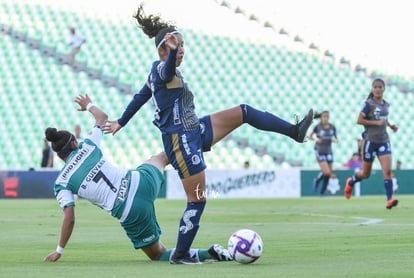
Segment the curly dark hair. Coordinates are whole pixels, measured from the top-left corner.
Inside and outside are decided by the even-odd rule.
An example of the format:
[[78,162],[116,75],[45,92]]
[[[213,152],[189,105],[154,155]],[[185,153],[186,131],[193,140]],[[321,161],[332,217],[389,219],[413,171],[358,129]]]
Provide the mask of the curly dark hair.
[[72,145],[71,147],[71,142],[75,141],[76,139],[74,135],[68,131],[64,130],[59,131],[55,128],[48,127],[45,131],[45,135],[47,140],[52,143],[52,145],[51,143],[52,148],[62,160],[66,159],[68,156],[73,150]]
[[176,31],[176,26],[172,23],[163,21],[160,16],[154,15],[145,15],[143,8],[143,3],[141,3],[137,10],[136,14],[132,16],[137,20],[138,25],[149,38],[155,38],[155,42],[156,48],[167,33],[170,33]]

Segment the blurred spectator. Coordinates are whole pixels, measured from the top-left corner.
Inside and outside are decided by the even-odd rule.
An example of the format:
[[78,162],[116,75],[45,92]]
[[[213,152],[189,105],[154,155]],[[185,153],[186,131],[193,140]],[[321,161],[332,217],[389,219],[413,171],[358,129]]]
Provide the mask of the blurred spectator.
[[73,28],[70,28],[70,40],[69,44],[71,47],[71,51],[68,55],[68,61],[69,65],[73,66],[74,64],[76,55],[78,54],[80,50],[82,45],[86,42],[86,39],[81,35],[76,32],[75,28],[71,27]]
[[53,166],[53,152],[50,146],[48,141],[44,137],[44,145],[42,151],[42,157],[41,164],[41,168],[52,168]]
[[397,160],[396,163],[396,170],[401,170],[402,162],[399,160]]
[[246,160],[244,163],[243,167],[246,169],[250,168],[250,164],[249,161]]
[[346,163],[345,164],[346,167],[350,169],[360,169],[362,166],[362,162],[361,158],[360,153],[353,153],[353,154],[350,160]]
[[83,138],[81,135],[81,129],[80,125],[75,125],[74,130],[74,132],[77,142],[78,140],[78,144],[82,142],[83,142],[84,139]]

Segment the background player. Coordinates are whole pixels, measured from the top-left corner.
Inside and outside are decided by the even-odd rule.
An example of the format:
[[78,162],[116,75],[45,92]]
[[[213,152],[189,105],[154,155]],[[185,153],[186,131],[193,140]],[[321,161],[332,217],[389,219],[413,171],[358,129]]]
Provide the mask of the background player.
[[314,178],[313,189],[316,192],[318,189],[319,183],[323,181],[321,190],[320,191],[321,196],[324,196],[329,182],[330,177],[332,173],[333,158],[332,143],[338,141],[337,132],[335,126],[329,122],[330,115],[328,111],[324,111],[317,116],[320,117],[320,123],[316,125],[310,134],[309,138],[316,141],[314,146],[316,158],[317,161],[321,170],[321,171],[315,179]]
[[[52,142],[52,148],[65,163],[56,180],[55,189],[56,197],[64,213],[59,242],[56,250],[45,257],[45,261],[51,262],[56,261],[60,258],[71,236],[75,222],[75,204],[74,193],[103,209],[119,220],[121,225],[132,242],[135,249],[142,249],[147,256],[152,260],[168,261],[174,250],[168,250],[160,241],[161,230],[157,222],[154,206],[154,202],[161,187],[166,185],[163,171],[168,162],[167,158],[164,153],[152,157],[132,171],[115,167],[104,158],[100,146],[103,133],[100,127],[107,121],[107,115],[90,101],[90,97],[86,96],[78,96],[75,100],[80,106],[79,111],[89,110],[95,118],[96,122],[89,135],[79,144],[74,135],[67,131],[54,128],[47,128],[45,132],[47,140]],[[218,244],[215,244],[208,249],[191,249],[190,253],[193,259],[197,262],[209,259],[222,260],[232,260],[229,252]]]
[[[313,119],[313,112],[311,108],[306,117],[297,124],[293,125],[270,113],[257,110],[248,105],[244,104],[200,118],[196,115],[192,92],[178,68],[182,63],[184,56],[184,40],[182,35],[173,24],[163,22],[159,16],[150,15],[145,17],[142,4],[140,5],[135,16],[139,26],[149,38],[155,37],[155,45],[160,59],[154,62],[146,83],[138,93],[133,98],[120,118],[114,121],[109,121],[105,128],[105,132],[116,134],[151,97],[155,106],[155,115],[154,124],[161,130],[164,149],[172,166],[177,170],[183,184],[187,197],[187,206],[180,221],[175,255],[170,263],[192,263],[188,252],[199,228],[200,219],[205,207],[206,201],[205,196],[201,197],[196,192],[205,192],[205,172],[206,166],[202,152],[209,151],[212,146],[244,123],[248,124],[260,130],[276,132],[290,137],[299,142],[303,142],[308,129]],[[220,97],[218,91],[216,96]]]
[[351,198],[354,184],[369,177],[371,172],[373,160],[377,155],[381,166],[384,179],[384,185],[387,199],[386,208],[390,209],[398,204],[398,200],[392,198],[393,193],[392,170],[391,172],[392,156],[391,145],[387,131],[387,126],[396,133],[399,128],[395,125],[389,123],[388,118],[390,104],[383,99],[383,95],[385,90],[385,82],[381,79],[375,79],[372,84],[372,89],[360,112],[356,123],[365,126],[364,137],[364,141],[362,149],[362,169],[351,177],[347,179],[344,194],[347,199]]

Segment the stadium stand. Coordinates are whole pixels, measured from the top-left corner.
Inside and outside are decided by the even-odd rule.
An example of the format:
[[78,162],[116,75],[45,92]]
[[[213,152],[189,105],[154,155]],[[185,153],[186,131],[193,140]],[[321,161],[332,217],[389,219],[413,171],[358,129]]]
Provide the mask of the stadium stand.
[[[1,127],[3,136],[0,157],[0,168],[24,169],[38,166],[44,128],[50,125],[69,128],[78,123],[89,127],[89,119],[77,113],[72,102],[73,94],[89,92],[112,118],[117,117],[129,101],[131,92],[140,88],[144,81],[154,56],[153,42],[144,37],[133,24],[120,20],[105,20],[28,1],[5,1],[0,4],[1,32],[1,58],[0,82],[2,110],[2,119],[8,119],[6,124]],[[331,110],[332,122],[337,126],[340,142],[334,148],[336,164],[341,166],[355,150],[355,141],[363,129],[355,124],[359,109],[368,92],[373,77],[362,71],[358,71],[300,48],[246,41],[225,37],[203,34],[189,29],[185,30],[187,53],[182,70],[197,96],[196,103],[199,116],[246,102],[261,109],[271,111],[292,122],[297,114],[300,118],[310,106],[320,111],[327,109]],[[240,168],[247,158],[253,167],[261,168],[286,165],[314,167],[315,163],[311,143],[298,145],[288,138],[278,135],[257,131],[247,126],[243,126],[226,139],[215,146],[213,152],[205,155],[210,168]],[[106,140],[104,144],[110,159],[119,165],[134,167],[137,162],[162,149],[159,133],[152,124],[152,105],[146,105],[123,132],[118,133],[115,140]],[[413,129],[408,121],[413,117],[409,109],[413,104],[413,95],[401,92],[396,84],[388,84],[386,95],[392,105],[391,117],[404,131],[391,136],[395,157],[404,160],[405,167],[412,167],[411,155],[404,153]],[[69,26],[74,23],[87,39],[87,43],[76,59],[75,71],[64,63],[64,54],[69,51],[66,41]],[[235,14],[238,20],[251,21],[251,16],[244,19]],[[29,14],[30,20],[21,20],[24,16]],[[232,16],[230,9],[227,16]]]

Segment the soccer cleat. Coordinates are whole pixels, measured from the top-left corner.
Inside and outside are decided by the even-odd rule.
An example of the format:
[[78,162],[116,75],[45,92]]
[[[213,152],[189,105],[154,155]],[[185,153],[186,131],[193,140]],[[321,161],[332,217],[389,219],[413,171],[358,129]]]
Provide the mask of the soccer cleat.
[[391,198],[391,199],[387,201],[386,206],[387,209],[392,209],[392,207],[394,207],[398,205],[398,200]]
[[348,178],[346,181],[346,185],[344,191],[344,196],[348,199],[350,199],[352,195],[352,193],[353,187],[349,184],[352,179],[353,178]]
[[313,109],[310,109],[305,117],[299,122],[295,125],[294,124],[291,138],[300,143],[303,143],[308,130],[313,121],[314,117],[314,113]]
[[220,261],[232,261],[233,259],[229,251],[220,245],[218,244],[213,244],[208,250],[208,252],[215,260]]
[[169,259],[170,264],[180,264],[191,265],[202,264],[197,257],[192,257],[187,254],[188,255],[180,256],[174,256],[176,255],[171,256],[170,261]]

